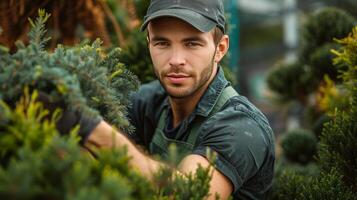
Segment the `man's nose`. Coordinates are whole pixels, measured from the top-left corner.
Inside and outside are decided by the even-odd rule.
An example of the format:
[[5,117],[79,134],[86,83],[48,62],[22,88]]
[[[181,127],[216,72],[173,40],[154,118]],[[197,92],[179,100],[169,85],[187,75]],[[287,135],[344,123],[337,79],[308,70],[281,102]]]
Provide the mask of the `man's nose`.
[[173,48],[172,49],[172,50],[169,62],[170,66],[177,67],[185,65],[186,62],[184,54],[185,56],[185,54],[182,49],[181,49],[177,47]]

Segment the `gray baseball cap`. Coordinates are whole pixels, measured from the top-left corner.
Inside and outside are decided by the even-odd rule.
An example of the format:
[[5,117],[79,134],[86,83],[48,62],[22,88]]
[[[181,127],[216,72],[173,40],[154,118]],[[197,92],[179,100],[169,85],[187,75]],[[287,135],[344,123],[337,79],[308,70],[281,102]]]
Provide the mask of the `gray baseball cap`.
[[175,17],[180,19],[190,24],[197,29],[202,32],[207,32],[211,30],[216,26],[222,30],[225,34],[225,23],[224,8],[222,0],[151,0],[150,5],[144,18],[144,21],[141,27],[141,31],[144,31],[151,20],[161,17]]

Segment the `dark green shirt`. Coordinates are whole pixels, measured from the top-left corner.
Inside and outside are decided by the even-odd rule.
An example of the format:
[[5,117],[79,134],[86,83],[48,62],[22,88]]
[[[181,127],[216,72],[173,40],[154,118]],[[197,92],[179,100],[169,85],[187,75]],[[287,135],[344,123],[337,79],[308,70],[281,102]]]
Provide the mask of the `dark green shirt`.
[[[265,199],[266,195],[272,184],[273,172],[275,156],[274,149],[274,135],[265,116],[253,105],[244,97],[239,95],[231,98],[227,102],[218,112],[204,121],[198,130],[199,134],[191,154],[197,154],[206,157],[206,153],[208,149],[217,152],[216,169],[225,175],[232,183],[234,187],[233,195],[235,199]],[[137,143],[148,148],[153,134],[156,128],[160,115],[164,108],[171,110],[167,95],[163,88],[157,80],[148,84],[143,85],[138,92],[133,95],[132,107],[129,111],[129,117],[132,124],[136,127],[136,131],[129,136]],[[207,117],[214,105],[217,99],[223,90],[229,83],[224,76],[223,70],[220,68],[216,76],[199,102],[194,112],[174,129],[170,128],[171,115],[169,111],[167,116],[168,122],[164,130],[165,135],[170,138],[174,136],[180,140],[186,140],[190,126],[196,117]]]

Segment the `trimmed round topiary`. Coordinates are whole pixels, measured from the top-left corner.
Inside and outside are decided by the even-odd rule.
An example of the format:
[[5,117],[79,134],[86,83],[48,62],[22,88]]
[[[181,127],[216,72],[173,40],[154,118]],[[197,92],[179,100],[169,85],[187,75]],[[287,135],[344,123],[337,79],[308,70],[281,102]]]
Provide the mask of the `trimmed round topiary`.
[[278,94],[280,101],[284,102],[298,99],[301,103],[305,102],[308,94],[313,91],[313,86],[317,85],[318,83],[311,72],[310,67],[300,63],[296,62],[291,64],[285,64],[283,63],[279,64],[270,71],[267,78],[267,83],[269,88],[273,91]]
[[333,42],[334,38],[343,38],[347,36],[351,31],[354,26],[355,20],[353,17],[346,12],[340,9],[329,7],[331,8],[325,8],[320,10],[315,14],[308,18],[308,22],[304,26],[302,33],[302,41],[301,56],[304,60],[309,62],[311,54],[318,48],[328,43]]
[[282,139],[281,146],[282,146],[284,155],[289,161],[296,162],[303,164],[305,164],[313,160],[314,155],[316,154],[317,148],[317,139],[313,133],[312,131],[301,129],[297,129],[287,133]]

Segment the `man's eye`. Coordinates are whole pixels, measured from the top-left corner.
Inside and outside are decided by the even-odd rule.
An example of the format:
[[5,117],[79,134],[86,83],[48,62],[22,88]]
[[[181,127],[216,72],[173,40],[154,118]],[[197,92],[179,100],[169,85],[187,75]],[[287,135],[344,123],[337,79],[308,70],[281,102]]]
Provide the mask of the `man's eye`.
[[155,45],[155,46],[164,47],[169,45],[169,43],[164,41],[160,42],[156,42]]
[[195,42],[187,42],[186,45],[188,47],[196,47],[200,45],[199,43]]

